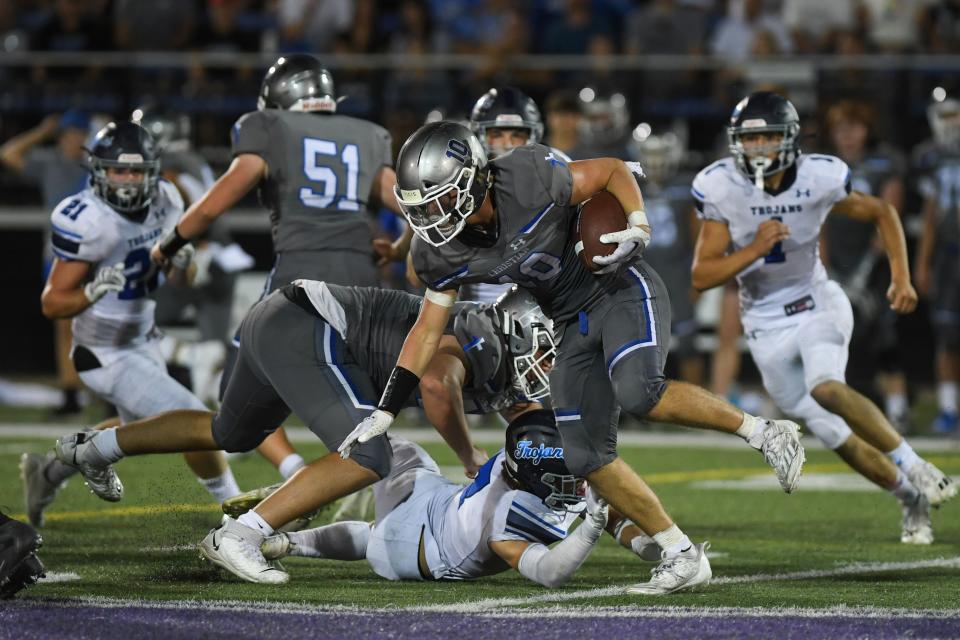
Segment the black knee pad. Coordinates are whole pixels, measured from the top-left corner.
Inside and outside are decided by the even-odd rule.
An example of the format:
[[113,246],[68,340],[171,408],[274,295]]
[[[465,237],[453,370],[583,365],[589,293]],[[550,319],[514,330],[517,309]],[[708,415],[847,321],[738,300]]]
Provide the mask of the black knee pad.
[[392,469],[392,449],[386,435],[381,435],[357,447],[351,452],[350,457],[362,466],[376,473],[380,479],[387,477]]

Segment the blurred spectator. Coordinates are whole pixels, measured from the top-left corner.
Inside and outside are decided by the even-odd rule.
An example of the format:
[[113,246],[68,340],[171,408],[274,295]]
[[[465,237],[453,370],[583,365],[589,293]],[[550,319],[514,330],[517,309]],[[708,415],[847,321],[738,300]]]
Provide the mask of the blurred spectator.
[[286,50],[294,50],[320,52],[330,52],[333,48],[338,36],[349,32],[354,18],[355,10],[355,0],[280,0],[278,4],[281,45]]
[[631,54],[696,54],[702,52],[702,45],[706,35],[707,23],[705,11],[681,4],[676,0],[654,0],[645,6],[638,7],[629,13],[626,19],[622,37],[625,52]]
[[117,48],[131,51],[136,50],[145,51],[182,50],[189,41],[194,25],[195,6],[188,0],[152,0],[149,10],[145,10],[142,0],[115,0],[113,7],[114,39]]
[[26,31],[19,22],[18,17],[18,12],[16,3],[8,0],[4,2],[0,2],[0,52],[8,53],[27,49],[29,45],[29,40]]
[[860,0],[861,19],[864,24],[867,37],[870,43],[881,51],[889,53],[909,53],[917,50],[919,46],[920,25],[923,17],[923,9],[932,4],[931,0]]
[[579,100],[574,92],[567,90],[561,90],[551,94],[544,103],[545,109],[546,133],[544,144],[559,150],[568,155],[579,145],[579,125],[582,118]]
[[395,28],[388,30],[387,41],[387,50],[392,53],[428,53],[442,51],[442,44],[433,26],[432,18],[424,3],[418,0],[403,0],[400,4],[397,14],[399,23]]
[[782,10],[783,22],[790,31],[796,48],[800,53],[822,53],[831,51],[834,47],[835,39],[840,32],[850,32],[855,30],[857,26],[856,14],[857,10],[856,0],[784,0]]
[[52,11],[47,19],[31,38],[31,48],[35,50],[66,51],[100,51],[112,49],[112,41],[105,22],[100,14],[93,11],[90,4],[84,0],[55,0]]
[[955,54],[960,53],[960,0],[942,0],[939,4],[929,7],[924,10],[921,24],[922,32],[922,42],[926,44],[926,50],[931,53],[942,54]]
[[592,10],[591,0],[566,0],[565,9],[562,14],[551,19],[544,29],[541,49],[543,53],[567,55],[587,54],[595,40],[606,40],[608,49],[613,49],[614,30],[603,14]]
[[777,15],[765,10],[763,0],[729,0],[727,16],[721,20],[710,44],[711,53],[735,61],[743,61],[748,59],[758,33],[765,32],[775,41],[778,53],[787,54],[792,53],[792,45],[788,31],[782,20]]
[[[823,229],[821,246],[823,259],[833,279],[841,285],[851,301],[855,316],[847,375],[850,384],[863,393],[874,396],[875,384],[884,400],[885,414],[901,433],[907,430],[908,419],[907,386],[898,351],[897,316],[885,302],[885,294],[890,281],[889,269],[874,224],[841,216],[829,216]],[[849,165],[853,190],[880,197],[899,211],[903,210],[905,164],[902,156],[877,137],[874,112],[866,103],[845,100],[831,106],[825,117],[830,150]]]
[[193,48],[202,51],[209,51],[234,53],[247,52],[256,52],[260,50],[261,34],[260,29],[250,28],[240,20],[247,8],[247,0],[207,0],[206,14],[197,31]]
[[[61,116],[50,115],[35,127],[9,140],[0,147],[0,163],[30,182],[40,186],[44,210],[48,214],[62,200],[84,189],[89,181],[89,174],[84,162],[86,153],[84,147],[90,132],[91,121],[89,115],[79,110],[70,110]],[[72,339],[70,319],[54,321],[56,358],[59,383],[64,394],[62,406],[55,412],[60,415],[80,412],[78,394],[81,384],[69,354]],[[45,231],[44,246],[44,280],[52,261],[52,253],[50,249],[49,232]],[[56,138],[56,147],[40,146]],[[44,225],[45,230],[49,230],[49,225]]]

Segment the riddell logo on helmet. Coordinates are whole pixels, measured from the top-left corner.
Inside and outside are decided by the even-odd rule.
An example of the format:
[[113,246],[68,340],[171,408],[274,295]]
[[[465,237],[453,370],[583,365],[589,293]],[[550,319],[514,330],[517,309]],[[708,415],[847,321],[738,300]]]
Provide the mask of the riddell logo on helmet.
[[532,441],[528,440],[522,440],[517,443],[517,447],[514,456],[517,459],[523,459],[530,460],[535,464],[539,463],[541,459],[564,459],[564,449],[561,447],[549,447],[541,443],[536,447],[532,447]]

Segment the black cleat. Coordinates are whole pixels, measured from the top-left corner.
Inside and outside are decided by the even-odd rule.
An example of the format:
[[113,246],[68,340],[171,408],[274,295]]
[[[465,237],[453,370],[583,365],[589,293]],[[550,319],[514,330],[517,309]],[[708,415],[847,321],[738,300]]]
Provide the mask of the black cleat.
[[39,578],[44,576],[44,566],[35,553],[42,544],[42,538],[30,525],[10,519],[0,513],[0,600],[12,598],[19,590],[36,583]]

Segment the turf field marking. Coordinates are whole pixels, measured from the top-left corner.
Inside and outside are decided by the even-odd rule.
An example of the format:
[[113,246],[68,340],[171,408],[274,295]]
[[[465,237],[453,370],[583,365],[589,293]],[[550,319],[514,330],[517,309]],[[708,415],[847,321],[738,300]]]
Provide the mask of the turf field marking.
[[[855,619],[864,618],[897,620],[905,618],[920,619],[960,619],[960,609],[921,609],[885,608],[866,606],[849,607],[844,605],[821,608],[775,607],[693,607],[638,604],[639,605],[562,607],[553,606],[522,610],[509,609],[502,611],[468,611],[464,613],[491,618],[521,618],[549,616],[578,618],[589,617],[615,618],[623,617],[670,618],[688,618],[743,616],[763,618],[780,617],[820,618],[826,616]],[[91,607],[109,609],[133,607],[166,610],[180,610],[227,611],[290,614],[316,614],[331,613],[360,616],[379,615],[400,612],[427,613],[434,611],[422,606],[380,607],[361,607],[354,605],[312,605],[290,602],[227,600],[219,601],[179,600],[154,601],[150,600],[115,598],[103,596],[89,596],[73,598],[33,598],[17,600],[14,605],[25,607],[35,606],[47,610],[53,607]]]
[[[775,574],[757,574],[716,578],[711,581],[710,585],[744,584],[764,582],[800,580],[855,575],[861,575],[886,572],[937,568],[960,569],[960,555],[958,557],[909,562],[855,563],[830,570],[812,570]],[[589,599],[623,595],[627,585],[566,592],[555,592],[525,597],[495,598],[456,604],[429,605],[420,608],[424,611],[466,613],[527,605]]]
[[[45,513],[45,520],[50,521],[65,521],[120,517],[149,516],[157,516],[174,513],[196,513],[217,512],[221,511],[219,505],[213,504],[186,504],[176,504],[148,505],[124,507],[110,507],[98,510],[50,512]],[[26,520],[26,514],[14,514],[10,517],[22,520]]]
[[46,572],[45,576],[39,579],[38,582],[43,583],[59,583],[76,581],[81,580],[81,576],[79,574],[72,572]]

